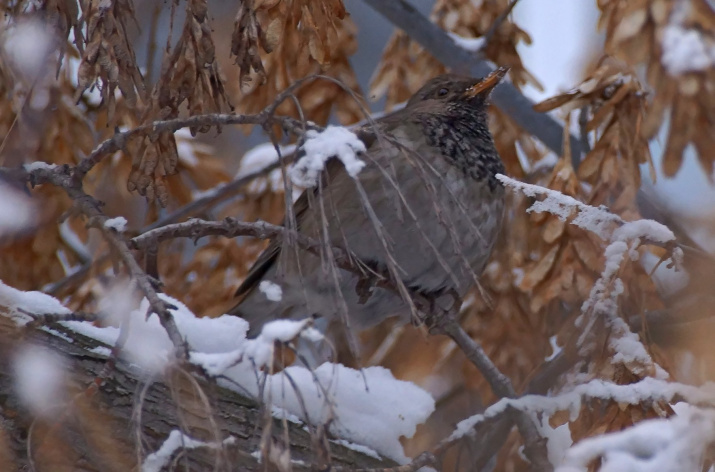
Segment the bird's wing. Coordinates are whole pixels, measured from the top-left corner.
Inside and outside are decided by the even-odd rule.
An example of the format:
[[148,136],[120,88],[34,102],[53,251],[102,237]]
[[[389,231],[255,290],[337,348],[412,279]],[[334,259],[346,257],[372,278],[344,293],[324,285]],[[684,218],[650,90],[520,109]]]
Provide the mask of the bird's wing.
[[261,253],[248,272],[246,277],[236,291],[234,296],[241,296],[251,291],[260,281],[266,273],[275,262],[280,252],[280,244],[278,244],[276,240],[273,240],[262,253]]
[[[260,255],[248,272],[246,277],[236,291],[235,296],[242,296],[247,294],[253,290],[260,282],[265,275],[276,262],[282,250],[282,241],[273,239],[266,248]],[[333,158],[327,161],[321,178],[322,180],[321,185],[313,188],[306,189],[295,202],[293,209],[296,220],[298,230],[300,230],[302,223],[310,207],[309,200],[309,194],[311,193],[317,198],[321,188],[324,189],[328,184],[329,180],[326,175],[334,176],[341,172],[345,172],[344,167],[338,159]]]
[[[340,183],[343,177],[347,177],[344,167],[337,157],[327,161],[321,177],[321,185],[305,190],[296,201],[293,208],[298,230],[300,230],[310,208],[309,193],[317,198],[321,190],[325,190],[331,181]],[[261,254],[248,272],[246,277],[237,290],[235,296],[241,296],[246,295],[252,291],[276,262],[282,250],[282,245],[280,241],[274,239]],[[372,148],[379,146],[378,140],[379,134],[387,131],[402,121],[403,109],[384,117],[371,124],[367,124],[353,131],[365,145],[367,152],[371,152]]]

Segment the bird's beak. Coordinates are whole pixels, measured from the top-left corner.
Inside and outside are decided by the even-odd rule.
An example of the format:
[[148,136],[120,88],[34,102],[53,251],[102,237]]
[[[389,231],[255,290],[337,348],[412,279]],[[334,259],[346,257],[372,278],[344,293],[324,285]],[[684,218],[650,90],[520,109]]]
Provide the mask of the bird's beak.
[[472,86],[465,91],[465,98],[472,98],[478,95],[483,94],[488,95],[502,80],[509,70],[509,67],[500,67],[488,75],[488,76]]

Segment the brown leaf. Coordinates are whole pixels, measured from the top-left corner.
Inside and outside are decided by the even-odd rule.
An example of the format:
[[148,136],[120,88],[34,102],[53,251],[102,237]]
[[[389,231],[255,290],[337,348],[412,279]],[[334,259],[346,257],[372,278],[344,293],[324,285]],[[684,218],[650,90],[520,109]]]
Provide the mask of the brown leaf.
[[531,290],[544,279],[553,266],[559,250],[559,245],[553,245],[546,254],[542,256],[538,262],[526,273],[519,287],[522,291],[527,291]]

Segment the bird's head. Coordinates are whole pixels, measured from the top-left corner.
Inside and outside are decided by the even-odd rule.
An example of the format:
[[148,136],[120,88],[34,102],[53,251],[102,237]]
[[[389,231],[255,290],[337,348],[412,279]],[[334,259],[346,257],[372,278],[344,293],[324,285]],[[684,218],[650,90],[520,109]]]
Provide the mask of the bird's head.
[[434,78],[429,81],[408,100],[406,107],[411,108],[424,103],[425,106],[442,106],[449,110],[455,105],[467,105],[471,107],[483,108],[487,101],[492,91],[502,80],[509,69],[505,67],[500,67],[484,78],[475,78],[451,74],[445,74]]

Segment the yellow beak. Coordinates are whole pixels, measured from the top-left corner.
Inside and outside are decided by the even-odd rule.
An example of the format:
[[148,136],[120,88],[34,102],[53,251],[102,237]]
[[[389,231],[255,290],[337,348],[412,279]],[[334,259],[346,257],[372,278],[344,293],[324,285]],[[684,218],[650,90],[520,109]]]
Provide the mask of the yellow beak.
[[509,67],[500,67],[488,75],[488,76],[465,91],[465,96],[468,98],[472,98],[480,94],[492,92],[490,91],[501,82],[504,77],[509,70]]

